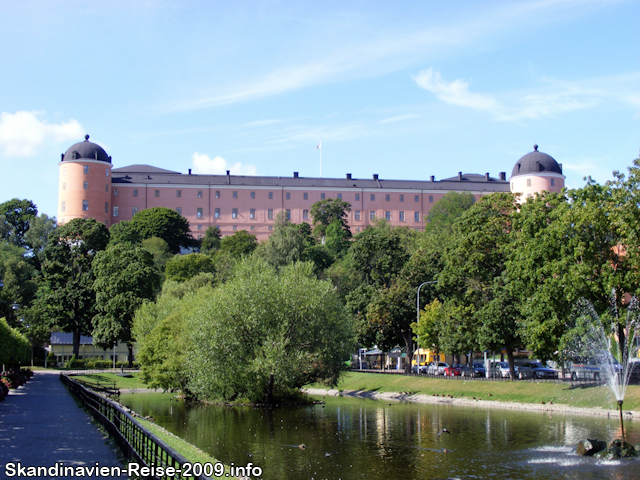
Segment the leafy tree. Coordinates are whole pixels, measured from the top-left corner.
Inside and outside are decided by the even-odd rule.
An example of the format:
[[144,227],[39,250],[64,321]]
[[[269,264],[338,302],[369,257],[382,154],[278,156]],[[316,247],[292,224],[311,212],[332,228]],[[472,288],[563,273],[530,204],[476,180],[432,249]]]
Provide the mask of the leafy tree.
[[111,347],[118,341],[127,343],[129,350],[129,366],[132,367],[134,337],[132,336],[131,327],[136,309],[146,301],[154,298],[159,288],[160,280],[159,273],[155,267],[150,253],[138,246],[121,244],[111,246],[97,254],[93,263],[95,278],[94,288],[96,292],[96,314],[93,318],[93,341],[95,345],[105,349]]
[[417,337],[418,348],[425,347],[436,352],[441,352],[440,341],[440,332],[444,325],[446,325],[447,314],[445,310],[445,306],[436,298],[431,303],[426,305],[420,312],[419,321],[411,324],[412,331]]
[[165,273],[167,278],[178,282],[183,282],[201,273],[215,273],[215,264],[211,257],[201,253],[193,253],[186,255],[175,255],[166,265]]
[[204,236],[201,241],[200,252],[204,254],[210,254],[220,249],[221,239],[221,234],[220,230],[218,226],[209,226],[205,232]]
[[266,243],[261,244],[256,250],[255,255],[261,258],[274,267],[279,268],[298,261],[305,261],[310,260],[310,251],[313,247],[315,243],[311,235],[310,227],[306,222],[299,225],[291,223],[283,211],[277,215],[273,232]]
[[344,231],[349,240],[352,236],[347,220],[347,215],[351,208],[350,204],[340,199],[324,199],[313,204],[310,211],[313,221],[313,232],[315,236],[319,238],[325,236],[327,228],[332,222],[336,221],[340,224],[340,228]]
[[340,258],[348,251],[350,244],[350,236],[348,231],[343,228],[342,224],[338,219],[334,219],[326,229],[325,234],[326,239],[325,242],[326,247],[329,252],[335,258]]
[[455,336],[447,340],[465,352],[478,349],[497,350],[506,349],[512,378],[515,377],[513,350],[522,344],[517,302],[509,287],[510,278],[505,274],[505,263],[509,252],[513,218],[518,206],[514,195],[506,193],[495,193],[485,197],[462,215],[454,225],[449,245],[443,255],[443,270],[438,277],[440,289],[447,292],[449,308],[457,314],[448,318],[452,324],[448,330]]
[[51,233],[44,251],[44,260],[42,264],[42,280],[37,296],[36,303],[43,316],[51,325],[73,334],[73,354],[78,357],[80,334],[89,335],[92,329],[91,321],[95,313],[96,294],[93,287],[95,278],[92,268],[93,260],[98,252],[105,249],[109,240],[109,232],[105,225],[93,219],[84,219],[76,218],[59,227]]
[[475,203],[475,199],[474,195],[468,192],[456,192],[452,191],[445,194],[442,198],[433,205],[428,215],[427,224],[425,228],[425,232],[450,232],[453,224],[459,217]]
[[17,330],[10,327],[4,318],[0,318],[0,365],[17,366],[28,363],[30,355],[30,350],[29,343],[26,337]]
[[189,224],[186,218],[171,209],[163,207],[156,207],[143,210],[134,215],[129,225],[139,236],[140,240],[153,237],[159,237],[166,241],[172,253],[178,253],[181,247],[187,248],[193,245],[193,240],[190,236],[189,231]]
[[11,310],[11,304],[18,304],[21,310],[30,307],[35,297],[37,290],[37,272],[35,268],[21,256],[9,257],[3,264],[2,275],[4,286],[0,291],[0,306],[2,313],[8,320],[9,325],[15,328],[18,327],[18,320]]
[[141,246],[152,255],[154,263],[159,272],[164,273],[167,262],[173,257],[170,251],[168,244],[163,239],[156,237],[152,237],[142,241]]
[[25,246],[25,235],[29,229],[30,223],[37,215],[37,209],[35,205],[32,201],[26,199],[22,200],[16,198],[0,204],[0,215],[4,216],[5,227],[3,228],[5,239],[19,246]]
[[256,236],[248,233],[246,230],[240,230],[230,236],[225,237],[221,240],[220,251],[228,253],[238,259],[246,255],[250,255],[256,248],[258,244]]
[[233,280],[211,292],[202,308],[197,309],[191,319],[188,361],[191,374],[190,388],[200,397],[230,399],[242,398],[269,404],[293,394],[304,384],[321,380],[335,384],[344,368],[344,361],[352,347],[351,324],[332,285],[315,277],[311,263],[295,263],[282,268],[279,273],[263,261],[254,259],[243,262]]
[[[121,221],[110,226],[110,244],[113,245],[125,243],[136,244],[141,242],[142,238],[139,232],[131,221]],[[159,238],[157,237],[149,237],[152,238]]]
[[31,251],[29,252],[34,260],[34,264],[39,271],[40,265],[43,258],[42,253],[50,235],[55,229],[57,225],[55,217],[50,217],[45,214],[40,214],[32,219],[30,222],[29,227],[24,237],[26,247]]

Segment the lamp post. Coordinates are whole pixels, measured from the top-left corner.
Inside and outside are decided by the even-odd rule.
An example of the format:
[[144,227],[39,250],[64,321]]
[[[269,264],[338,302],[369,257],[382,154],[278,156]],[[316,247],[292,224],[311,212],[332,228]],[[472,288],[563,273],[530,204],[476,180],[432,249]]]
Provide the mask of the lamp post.
[[[434,280],[435,281],[430,281],[424,282],[420,284],[417,290],[417,317],[416,322],[419,323],[420,310],[419,303],[419,295],[421,287],[427,284],[434,284],[439,282]],[[418,351],[417,358],[417,363],[416,367],[419,369],[420,360],[419,345],[419,335],[418,338],[417,351]]]

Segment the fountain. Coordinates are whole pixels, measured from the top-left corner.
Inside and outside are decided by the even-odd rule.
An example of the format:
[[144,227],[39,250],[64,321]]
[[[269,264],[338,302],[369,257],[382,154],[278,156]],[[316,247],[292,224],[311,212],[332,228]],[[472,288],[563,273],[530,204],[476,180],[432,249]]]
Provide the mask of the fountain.
[[[639,319],[638,300],[633,296],[626,309],[626,315],[623,321],[619,313],[616,293],[614,289],[611,299],[611,311],[609,320],[610,328],[605,328],[602,320],[588,301],[584,300],[579,301],[576,310],[575,325],[566,336],[568,340],[564,347],[564,359],[574,362],[586,362],[594,366],[594,378],[603,378],[615,397],[619,411],[621,431],[621,442],[616,443],[621,450],[626,448],[623,413],[623,405],[626,392],[631,376],[633,366],[629,362],[631,358],[638,356],[638,343],[637,330]],[[634,446],[628,445],[632,450]]]

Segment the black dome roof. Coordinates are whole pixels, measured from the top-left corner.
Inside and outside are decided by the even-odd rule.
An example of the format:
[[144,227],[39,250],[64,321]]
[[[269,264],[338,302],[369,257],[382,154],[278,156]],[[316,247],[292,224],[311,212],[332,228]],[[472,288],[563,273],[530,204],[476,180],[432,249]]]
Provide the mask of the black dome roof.
[[85,141],[74,144],[62,155],[62,161],[85,159],[96,160],[111,163],[111,159],[102,147],[92,142],[89,142],[89,135],[85,135]]
[[521,157],[515,165],[512,171],[512,177],[519,175],[532,174],[542,172],[552,172],[562,174],[562,170],[561,166],[554,158],[547,154],[538,151],[538,145],[534,145],[534,151]]

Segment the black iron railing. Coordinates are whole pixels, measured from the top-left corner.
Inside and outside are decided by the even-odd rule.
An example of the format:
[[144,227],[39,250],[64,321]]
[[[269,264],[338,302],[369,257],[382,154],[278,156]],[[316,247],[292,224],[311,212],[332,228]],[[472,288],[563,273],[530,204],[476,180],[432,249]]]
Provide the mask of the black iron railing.
[[[90,390],[65,374],[61,372],[60,379],[91,413],[95,420],[105,428],[128,460],[147,467],[161,467],[166,471],[168,466],[178,471],[183,471],[183,465],[189,461],[159,439],[155,435],[140,424],[118,404]],[[163,476],[158,478],[181,480],[186,479],[209,480],[209,477],[203,475],[185,477],[181,473],[170,476]]]

